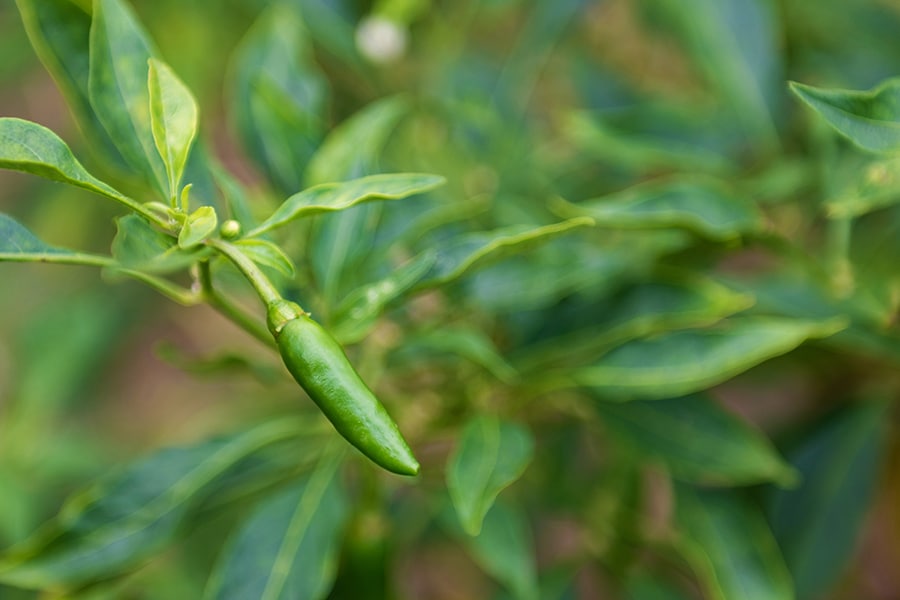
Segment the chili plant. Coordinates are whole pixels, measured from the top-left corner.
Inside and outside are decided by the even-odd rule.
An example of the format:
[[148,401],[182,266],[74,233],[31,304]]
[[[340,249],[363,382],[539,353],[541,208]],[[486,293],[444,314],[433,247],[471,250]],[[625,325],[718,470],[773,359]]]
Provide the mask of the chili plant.
[[[0,117],[0,166],[82,189],[118,208],[108,254],[71,249],[34,235],[26,219],[0,213],[0,261],[98,267],[110,283],[133,279],[195,314],[206,305],[242,330],[227,337],[242,348],[223,357],[164,345],[160,357],[193,372],[256,375],[252,420],[119,466],[67,501],[44,527],[28,532],[14,521],[28,506],[27,473],[41,471],[39,457],[65,453],[66,440],[33,439],[42,400],[64,392],[21,383],[0,422],[0,539],[11,542],[0,562],[0,595],[103,598],[616,598],[805,599],[831,593],[872,594],[847,576],[873,497],[900,489],[885,468],[894,453],[894,367],[900,359],[895,268],[899,85],[892,78],[866,92],[784,81],[870,85],[899,65],[884,59],[865,78],[851,79],[852,68],[821,71],[828,22],[869,23],[879,9],[860,3],[860,19],[847,19],[840,1],[817,3],[815,19],[801,0],[785,1],[779,13],[765,0],[702,1],[698,12],[666,0],[628,2],[377,2],[371,10],[350,2],[284,1],[265,7],[232,53],[224,96],[231,126],[260,177],[256,183],[239,161],[220,159],[222,136],[212,136],[194,94],[167,61],[179,47],[155,44],[125,0],[15,0],[29,40],[65,98],[89,148],[77,156],[60,136],[36,122]],[[45,348],[102,346],[138,309],[110,307],[105,319],[73,303],[33,328]],[[21,451],[28,444],[51,444],[46,454]],[[627,30],[634,44],[615,42]]]

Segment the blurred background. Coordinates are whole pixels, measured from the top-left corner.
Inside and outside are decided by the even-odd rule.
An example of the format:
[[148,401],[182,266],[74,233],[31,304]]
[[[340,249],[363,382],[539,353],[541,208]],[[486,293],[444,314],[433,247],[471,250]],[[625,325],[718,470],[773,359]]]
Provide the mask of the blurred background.
[[[864,90],[900,72],[900,0],[518,0],[406,1],[295,0],[310,27],[315,59],[327,81],[329,128],[378,98],[403,93],[431,110],[387,149],[395,163],[448,175],[449,197],[492,198],[492,210],[472,218],[483,225],[529,222],[547,213],[542,200],[548,195],[579,199],[603,195],[664,173],[691,172],[740,179],[773,214],[773,228],[815,257],[823,233],[818,215],[824,192],[816,156],[835,144],[829,133],[787,93],[786,81]],[[4,264],[0,268],[0,548],[22,540],[54,514],[65,497],[102,473],[154,448],[203,438],[271,410],[271,384],[281,367],[269,354],[256,365],[231,369],[190,368],[193,354],[220,355],[225,365],[233,350],[258,344],[207,307],[180,308],[134,282],[105,280],[96,270],[80,267]],[[260,0],[132,0],[133,6],[168,62],[196,94],[201,109],[202,135],[219,158],[269,207],[286,191],[267,183],[263,167],[243,149],[228,107],[233,55],[250,27],[270,3]],[[50,243],[98,253],[108,252],[118,208],[90,194],[25,175],[0,171],[0,207]],[[102,172],[55,85],[33,52],[13,1],[0,3],[0,115],[34,120],[56,131],[91,170]],[[899,466],[894,458],[880,483],[843,583],[821,597],[884,600],[900,598]],[[815,367],[770,383],[763,401],[745,401],[740,385],[721,393],[722,401],[767,431],[822,409]],[[438,544],[411,564],[398,567],[410,598],[486,598],[483,578],[470,561]],[[148,598],[192,598],[212,558],[199,554],[195,565],[167,570],[165,561],[142,577],[166,570]],[[489,311],[528,310],[528,306],[509,306],[474,285],[470,302],[484,302]],[[736,252],[728,255],[733,272],[754,268],[758,255]],[[548,538],[564,547],[573,523],[547,523]],[[587,576],[577,597],[602,598],[603,579]],[[873,276],[895,267],[895,255],[881,250],[884,266],[872,262]],[[0,588],[0,598],[31,597]],[[175,550],[171,562],[181,564],[187,553]]]

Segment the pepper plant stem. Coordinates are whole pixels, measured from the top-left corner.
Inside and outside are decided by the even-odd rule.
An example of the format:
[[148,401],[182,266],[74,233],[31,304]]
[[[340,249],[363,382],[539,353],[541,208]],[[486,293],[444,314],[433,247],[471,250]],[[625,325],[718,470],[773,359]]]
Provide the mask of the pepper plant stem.
[[263,302],[267,306],[282,300],[281,295],[257,265],[237,247],[230,243],[220,239],[210,238],[206,243],[228,258],[249,281]]
[[227,297],[218,292],[213,284],[210,265],[208,261],[204,261],[199,264],[199,277],[204,299],[212,307],[252,336],[267,346],[275,348],[275,343],[268,330],[255,320]]

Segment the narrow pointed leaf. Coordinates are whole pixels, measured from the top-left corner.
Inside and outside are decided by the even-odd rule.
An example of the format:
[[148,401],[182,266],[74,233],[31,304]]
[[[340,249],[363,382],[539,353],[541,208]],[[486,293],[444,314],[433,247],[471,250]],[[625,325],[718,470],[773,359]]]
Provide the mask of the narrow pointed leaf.
[[570,377],[573,383],[591,388],[605,397],[621,400],[667,398],[699,391],[723,382],[771,358],[787,353],[809,339],[827,337],[845,328],[844,320],[810,321],[771,317],[742,317],[733,319],[713,328],[675,332],[657,337],[633,341],[612,350],[590,366],[572,370],[562,377]]
[[136,206],[134,202],[107,184],[99,180],[86,171],[74,156],[68,146],[52,131],[36,123],[14,118],[0,118],[0,168],[25,172],[86,189],[114,200],[132,208]]
[[191,147],[197,132],[198,122],[198,109],[196,101],[190,91],[169,66],[161,61],[151,58],[149,62],[148,82],[151,128],[156,147],[165,164],[169,183],[169,193],[171,197],[176,197]]
[[515,600],[537,600],[539,596],[536,561],[531,529],[525,514],[519,508],[498,503],[486,514],[483,527],[478,535],[467,539],[466,544],[470,555],[483,570],[507,588]]
[[761,214],[753,204],[733,194],[720,184],[710,181],[683,179],[639,185],[619,193],[577,204],[561,201],[557,206],[563,216],[586,215],[595,218],[598,226],[617,228],[660,228],[677,227],[687,229],[704,237],[715,240],[733,239],[743,234],[758,231],[762,224]]
[[340,183],[331,183],[314,186],[290,197],[267,219],[247,235],[254,236],[283,225],[295,219],[322,213],[339,211],[347,209],[362,203],[380,200],[397,200],[432,190],[445,182],[443,177],[425,174],[401,173],[374,175]]
[[286,420],[271,422],[232,436],[187,447],[165,450],[132,465],[120,474],[108,478],[87,491],[71,499],[47,529],[0,558],[0,582],[27,588],[42,589],[69,589],[127,572],[161,550],[178,535],[187,515],[204,501],[207,494],[220,494],[227,475],[243,461],[262,449],[296,435],[297,424]]
[[736,492],[712,492],[678,487],[676,502],[676,520],[681,531],[681,538],[677,544],[685,557],[694,569],[708,598],[712,600],[733,600],[738,598],[776,600],[794,600],[795,596],[790,574],[771,531],[759,511],[739,497]]
[[806,104],[810,107],[832,127],[862,149],[879,154],[895,154],[900,152],[900,78],[886,80],[878,86],[868,91],[860,91],[818,88],[794,82],[790,84],[791,90]]
[[205,596],[209,600],[239,600],[250,598],[265,600],[288,600],[298,598],[317,600],[327,597],[334,580],[341,537],[348,513],[349,503],[337,473],[337,463],[333,458],[325,460],[311,475],[263,502],[253,513],[229,544],[214,572]]
[[239,247],[243,252],[255,262],[260,265],[269,267],[274,269],[287,277],[293,277],[295,273],[295,268],[293,263],[289,257],[280,247],[273,243],[265,240],[255,239],[247,239],[234,242],[234,245]]
[[462,527],[468,535],[475,536],[480,532],[484,518],[493,505],[498,494],[521,476],[533,457],[534,443],[530,433],[520,425],[485,416],[473,419],[465,427],[454,452],[449,460],[447,468],[447,486]]
[[487,232],[481,232],[462,236],[453,242],[438,250],[438,259],[434,267],[425,280],[418,285],[419,289],[447,284],[460,278],[474,270],[500,260],[508,256],[519,254],[561,235],[565,235],[579,228],[594,225],[594,220],[588,217],[578,217],[558,223],[539,227],[515,226]]
[[95,0],[90,38],[89,94],[92,107],[113,141],[131,167],[164,196],[168,197],[168,180],[164,164],[157,151],[151,128],[150,108],[148,86],[149,59],[156,54],[151,42],[129,7],[121,0]]
[[696,395],[671,399],[622,403],[597,402],[595,408],[609,432],[640,455],[665,464],[674,476],[683,481],[705,485],[726,485],[735,486],[771,482],[788,485],[797,482],[797,473],[778,454],[769,440],[736,416],[730,413],[706,396]]
[[826,596],[847,567],[856,550],[862,524],[870,507],[888,450],[889,420],[888,416],[890,407],[886,402],[871,401],[848,407],[833,415],[821,426],[814,429],[787,452],[788,461],[802,474],[801,486],[785,490],[772,490],[767,507],[768,517],[794,579],[798,595],[802,599]]

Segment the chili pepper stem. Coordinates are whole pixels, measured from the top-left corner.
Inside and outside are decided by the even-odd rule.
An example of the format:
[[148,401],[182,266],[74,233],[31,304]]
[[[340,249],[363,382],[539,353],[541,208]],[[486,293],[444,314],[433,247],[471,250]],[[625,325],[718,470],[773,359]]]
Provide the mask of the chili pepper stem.
[[215,289],[212,278],[210,265],[208,261],[201,261],[199,265],[199,280],[203,297],[210,306],[256,339],[268,346],[274,348],[275,344],[267,330],[228,298]]
[[234,245],[221,239],[209,238],[206,243],[228,258],[249,281],[265,305],[268,306],[282,300],[281,295],[257,265]]

